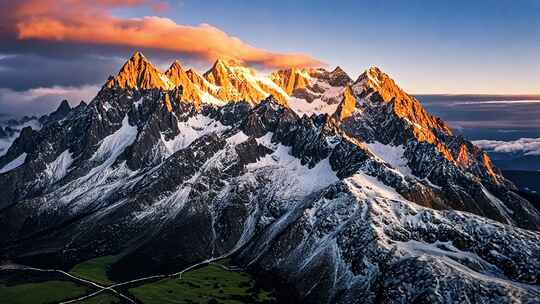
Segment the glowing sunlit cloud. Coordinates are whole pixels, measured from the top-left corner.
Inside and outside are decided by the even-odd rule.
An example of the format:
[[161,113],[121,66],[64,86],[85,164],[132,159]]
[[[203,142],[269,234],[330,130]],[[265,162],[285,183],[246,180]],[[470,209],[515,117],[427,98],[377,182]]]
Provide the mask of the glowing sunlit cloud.
[[32,39],[63,42],[85,43],[100,45],[128,46],[135,48],[149,48],[181,53],[202,58],[211,61],[217,58],[233,58],[247,63],[272,68],[322,66],[323,62],[303,54],[288,54],[272,52],[254,47],[209,24],[202,24],[197,26],[181,25],[168,18],[154,16],[126,19],[113,16],[108,13],[111,7],[149,5],[154,7],[164,4],[162,2],[139,0],[98,0],[96,5],[90,5],[89,1],[79,0],[65,0],[59,2],[66,2],[72,4],[67,8],[58,6],[55,1],[42,0],[24,1],[17,11],[16,29],[18,38],[23,40]]

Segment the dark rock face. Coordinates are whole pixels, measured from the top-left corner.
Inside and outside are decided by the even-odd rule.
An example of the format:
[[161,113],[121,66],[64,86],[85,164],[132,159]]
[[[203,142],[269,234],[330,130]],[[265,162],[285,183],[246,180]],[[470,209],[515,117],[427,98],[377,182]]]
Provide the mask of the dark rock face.
[[46,125],[53,122],[58,121],[66,117],[72,109],[67,100],[63,100],[57,109],[53,112],[48,115],[40,116],[39,121],[42,125]]
[[329,84],[332,86],[345,86],[351,83],[352,79],[346,74],[346,72],[339,67],[336,67],[329,75]]
[[329,72],[323,69],[315,69],[310,72],[310,76],[321,80],[326,82],[330,85],[336,87],[340,87],[348,85],[354,81],[348,76],[345,71],[338,66],[333,70]]
[[[20,261],[45,260],[65,266],[100,255],[123,254],[110,273],[119,280],[178,269],[212,257],[228,256],[248,270],[269,274],[291,286],[301,301],[309,303],[460,303],[468,301],[482,303],[533,303],[539,299],[540,247],[540,214],[489,162],[484,152],[460,137],[453,136],[442,122],[417,109],[418,117],[400,107],[408,103],[414,109],[414,101],[395,88],[352,88],[354,108],[346,118],[322,114],[302,117],[270,97],[255,105],[240,102],[219,106],[181,101],[182,89],[125,89],[105,86],[91,102],[71,109],[61,106],[41,130],[25,129],[0,161],[0,170],[25,153],[24,163],[0,174],[0,250],[2,258]],[[325,76],[337,86],[351,85],[352,81],[337,69]]]

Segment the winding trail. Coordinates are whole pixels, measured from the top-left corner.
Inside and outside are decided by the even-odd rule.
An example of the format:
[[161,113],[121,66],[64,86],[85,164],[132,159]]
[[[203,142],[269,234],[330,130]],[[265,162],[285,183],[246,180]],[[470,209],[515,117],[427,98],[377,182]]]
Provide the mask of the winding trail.
[[107,286],[76,276],[62,270],[54,269],[41,269],[18,264],[8,264],[0,266],[0,270],[8,270],[12,269],[17,270],[27,270],[45,272],[56,272],[66,276],[76,281],[91,285],[99,290],[86,295],[73,299],[59,302],[58,304],[66,304],[79,302],[93,297],[104,292],[109,291],[115,294],[131,303],[136,304],[140,302],[115,289],[116,288],[125,286],[130,284],[156,280],[156,279],[160,279],[176,277],[182,279],[183,274],[197,268],[211,264],[220,266],[227,270],[234,271],[236,270],[214,262],[225,259],[230,256],[230,253],[219,257],[212,258],[196,263],[175,273],[149,276],[135,279]]
[[[72,303],[84,300],[95,296],[105,291],[109,290],[117,294],[121,295],[125,298],[128,297],[114,289],[116,288],[135,283],[139,283],[147,281],[152,281],[158,279],[162,279],[166,278],[177,277],[181,279],[184,273],[199,267],[208,265],[217,261],[227,258],[229,254],[226,255],[222,256],[205,260],[192,265],[178,272],[170,274],[156,275],[149,276],[136,279],[119,283],[109,286],[100,286],[101,289],[92,293],[79,298],[59,303],[60,304],[65,304]],[[131,299],[129,298],[130,302],[137,303]]]
[[[18,264],[8,264],[0,266],[0,270],[25,270],[43,272],[54,272],[59,273],[72,279],[76,281],[91,285],[96,288],[100,289],[100,291],[93,294],[96,294],[106,289],[110,290],[110,291],[133,304],[137,304],[137,302],[129,297],[113,289],[108,289],[107,286],[104,286],[93,281],[88,280],[71,274],[62,270],[54,269],[44,269],[32,267],[27,266]],[[89,295],[87,295],[82,297],[72,300],[65,301],[60,303],[71,303],[89,298]]]

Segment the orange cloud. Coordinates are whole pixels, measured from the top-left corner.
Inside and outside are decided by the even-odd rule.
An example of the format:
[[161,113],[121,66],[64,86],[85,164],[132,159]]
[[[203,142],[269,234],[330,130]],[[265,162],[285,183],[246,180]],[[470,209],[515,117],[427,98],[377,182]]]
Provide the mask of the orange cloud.
[[196,26],[181,25],[170,19],[154,16],[126,19],[113,16],[109,13],[110,8],[115,7],[137,6],[146,5],[156,8],[164,9],[163,1],[137,0],[100,0],[91,2],[83,0],[61,0],[57,1],[49,0],[34,0],[25,2],[17,11],[16,32],[18,39],[37,39],[41,40],[109,45],[126,46],[137,48],[151,48],[192,55],[211,61],[219,57],[230,58],[253,64],[258,64],[272,68],[321,66],[322,62],[306,55],[277,53],[254,47],[209,24],[203,24]]

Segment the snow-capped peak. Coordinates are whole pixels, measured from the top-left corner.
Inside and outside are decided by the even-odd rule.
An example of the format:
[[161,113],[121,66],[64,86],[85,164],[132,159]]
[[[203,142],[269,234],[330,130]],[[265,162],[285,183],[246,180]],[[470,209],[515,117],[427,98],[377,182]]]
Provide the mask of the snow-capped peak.
[[171,85],[169,82],[167,77],[158,69],[140,52],[135,52],[129,60],[125,63],[116,76],[109,78],[105,86],[110,87],[114,87],[142,89],[160,88],[161,89],[169,89]]
[[280,87],[266,77],[257,75],[257,73],[254,69],[241,65],[240,62],[233,60],[227,60],[219,58],[207,72],[203,74],[204,79],[210,84],[208,93],[221,100],[226,101],[237,101],[244,100],[254,104],[258,103],[271,95],[285,105],[289,95]]
[[177,60],[174,60],[172,64],[171,64],[169,68],[166,72],[167,73],[168,71],[175,70],[182,70],[182,66],[179,60],[175,59]]

